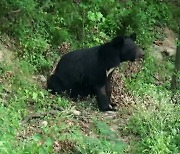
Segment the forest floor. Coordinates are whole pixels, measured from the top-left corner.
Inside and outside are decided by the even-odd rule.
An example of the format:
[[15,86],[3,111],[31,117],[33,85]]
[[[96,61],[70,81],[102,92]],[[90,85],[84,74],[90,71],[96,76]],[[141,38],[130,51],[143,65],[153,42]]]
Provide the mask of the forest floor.
[[[92,139],[99,139],[104,141],[104,135],[105,137],[105,141],[114,134],[113,138],[119,141],[126,145],[126,153],[132,153],[133,147],[140,138],[138,134],[131,133],[128,129],[128,124],[131,117],[136,111],[138,98],[128,91],[126,86],[125,77],[131,77],[135,74],[139,73],[143,68],[143,61],[135,61],[137,62],[124,64],[122,68],[117,68],[113,76],[112,83],[113,90],[111,98],[117,105],[117,112],[99,112],[96,103],[95,99],[88,98],[87,100],[80,102],[74,102],[68,99],[69,105],[62,109],[57,103],[53,104],[53,103],[48,104],[49,100],[42,102],[39,105],[36,101],[26,98],[23,105],[10,105],[9,110],[13,109],[8,113],[13,114],[19,112],[18,118],[18,128],[15,137],[19,140],[18,144],[28,142],[37,134],[41,134],[44,139],[37,139],[40,146],[45,142],[45,138],[49,137],[53,138],[53,151],[60,153],[77,153],[77,140],[81,145],[84,142],[90,142],[89,140],[85,141],[80,139],[73,140],[67,136],[74,134],[77,128],[81,131],[80,135],[83,134],[90,137]],[[2,70],[2,76],[0,76],[0,81],[3,85],[1,96],[1,102],[4,108],[8,109],[9,103],[11,101],[11,97],[24,97],[19,95],[15,96],[18,89],[21,89],[21,84],[15,91],[16,84],[13,77],[18,73],[21,74],[21,80],[25,80],[27,79],[23,73],[19,64],[19,60],[16,59],[12,47],[6,43],[2,42],[0,45],[0,62],[4,62],[6,67],[11,65],[11,69],[6,71]],[[31,74],[27,77],[31,79],[28,82],[38,86],[43,95],[48,95],[44,94],[46,79],[43,75],[39,74],[33,75]],[[59,96],[55,96],[48,94],[49,99],[53,100],[53,99],[57,100]],[[147,95],[146,100],[146,104],[151,103],[151,99]],[[33,97],[37,97],[33,92]],[[14,102],[18,104],[18,101]]]
[[[124,80],[123,82],[123,78],[124,74],[117,69],[113,75],[112,84],[113,90],[111,98],[113,102],[116,102],[118,110],[117,112],[99,112],[96,104],[96,100],[89,98],[83,102],[74,102],[69,100],[71,104],[71,108],[64,111],[62,111],[60,107],[53,107],[49,109],[44,109],[47,111],[39,112],[37,113],[36,109],[36,104],[32,102],[27,102],[26,110],[27,116],[22,118],[23,120],[21,124],[23,128],[18,133],[18,139],[25,141],[29,138],[38,133],[43,134],[43,130],[42,126],[47,127],[45,126],[49,125],[53,126],[57,121],[53,124],[53,120],[61,111],[68,115],[69,114],[71,115],[70,118],[65,118],[66,120],[62,122],[65,123],[67,128],[70,129],[74,125],[78,126],[86,135],[93,137],[98,137],[98,133],[94,131],[95,127],[94,120],[104,122],[110,127],[111,131],[115,132],[119,140],[121,140],[129,145],[130,145],[133,137],[133,142],[136,138],[138,141],[138,137],[133,134],[127,134],[124,128],[126,129],[129,118],[132,114],[133,110],[133,106],[135,105],[135,101],[132,94],[131,94],[126,90]],[[5,61],[6,65],[13,65],[13,69],[16,69],[16,71],[12,70],[6,72],[6,75],[10,77],[5,79],[5,78],[1,76],[1,82],[5,84],[4,86],[9,88],[9,92],[6,88],[6,92],[1,95],[5,100],[1,101],[6,105],[8,100],[6,96],[11,94],[11,82],[5,80],[11,80],[11,76],[15,73],[19,72],[17,62],[19,60],[14,60],[13,52],[7,45],[1,44],[0,47],[0,62]],[[59,151],[63,152],[71,150],[72,146],[72,143],[54,141],[54,150],[58,152]],[[43,75],[39,75],[33,76],[28,76],[32,79],[31,83],[36,84],[43,85],[41,88],[45,88],[46,80]],[[130,69],[137,69],[136,72],[140,71],[141,67],[141,62],[137,62],[136,68],[135,65],[129,64],[125,75],[130,75],[133,71]],[[57,96],[51,95],[52,99]],[[37,80],[37,78],[42,78],[45,80],[41,80],[43,79]],[[50,121],[44,119],[48,119],[50,116]]]

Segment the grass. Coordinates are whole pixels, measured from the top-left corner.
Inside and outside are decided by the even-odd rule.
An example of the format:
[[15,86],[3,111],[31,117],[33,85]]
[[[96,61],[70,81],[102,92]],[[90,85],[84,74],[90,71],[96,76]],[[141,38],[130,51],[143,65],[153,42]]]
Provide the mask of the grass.
[[[157,63],[151,56],[152,59],[147,59],[143,70],[135,77],[128,83],[130,88],[138,98],[138,103],[136,106],[136,110],[134,114],[130,120],[129,126],[129,130],[140,137],[140,140],[135,147],[134,153],[175,153],[179,153],[180,149],[179,148],[179,144],[178,139],[179,141],[180,120],[179,122],[180,116],[178,113],[180,112],[180,107],[179,103],[174,104],[171,98],[173,94],[170,90],[171,73],[173,69],[172,65],[170,61],[162,61],[161,64]],[[157,79],[154,75],[158,73],[159,77],[163,83],[157,85]],[[165,77],[165,80],[161,79]]]
[[[159,78],[164,77],[167,79],[170,78],[171,73],[164,75],[165,71],[170,72],[173,68],[169,60],[163,62],[164,69],[153,69],[159,64],[154,61],[154,59],[146,59],[144,67],[141,72],[127,79],[126,82],[127,87],[134,95],[136,99],[136,104],[133,110],[128,123],[126,123],[121,126],[122,118],[115,124],[120,128],[115,131],[111,130],[112,119],[102,120],[96,111],[97,107],[93,112],[91,105],[87,109],[85,103],[79,106],[64,98],[57,96],[51,96],[47,91],[43,89],[43,86],[32,78],[33,70],[33,66],[26,62],[15,58],[13,63],[1,63],[0,90],[1,95],[0,98],[1,102],[0,109],[0,153],[56,153],[60,152],[67,153],[124,153],[125,150],[131,153],[179,153],[179,143],[180,115],[179,117],[180,108],[179,104],[173,104],[170,99],[171,93],[169,89],[169,82],[165,80],[162,85],[156,85],[156,79],[150,75],[159,73]],[[133,134],[134,138],[131,139],[131,146],[127,148],[127,143],[125,143],[120,139],[123,139],[123,133],[128,136]],[[91,117],[91,122],[87,122],[81,123],[89,117],[83,111],[84,109]],[[126,115],[125,109],[124,112],[119,111],[118,114]],[[62,107],[60,109],[56,110],[54,106]],[[24,122],[24,121],[28,116],[29,120]],[[77,113],[77,107],[80,112],[81,113]],[[33,116],[30,115],[37,115],[37,117]],[[151,67],[151,73],[149,70]]]
[[[98,153],[102,152],[117,153],[123,153],[126,145],[114,134],[113,136],[109,136],[112,132],[109,127],[101,119],[98,122],[92,121],[92,126],[88,129],[93,129],[92,132],[94,137],[85,133],[86,129],[82,129],[82,121],[78,119],[84,119],[83,115],[79,115],[75,108],[70,100],[49,94],[37,81],[33,80],[32,75],[34,71],[33,66],[26,62],[15,58],[12,63],[1,62],[0,74],[0,98],[1,102],[0,109],[0,153],[60,153]],[[79,108],[86,108],[82,106]],[[89,125],[88,121],[86,125]]]
[[[171,3],[170,5],[164,2],[154,0],[150,1],[145,0],[121,2],[113,0],[109,1],[81,1],[80,3],[69,0],[56,2],[47,0],[42,3],[35,0],[24,0],[23,2],[7,0],[0,0],[0,9],[0,40],[3,44],[0,48],[5,53],[3,57],[4,61],[0,63],[0,153],[72,153],[131,153],[136,154],[144,153],[173,154],[180,153],[179,135],[180,125],[179,117],[180,107],[179,102],[175,105],[171,100],[172,93],[170,89],[170,85],[172,73],[174,67],[172,59],[165,57],[161,62],[152,57],[150,47],[155,39],[162,39],[164,35],[155,28],[159,27],[170,26],[177,33],[179,7]],[[38,75],[48,75],[58,56],[71,49],[93,46],[105,42],[117,34],[128,34],[135,31],[138,35],[138,43],[147,49],[146,55],[146,59],[143,63],[143,68],[140,72],[128,77],[122,76],[126,86],[122,91],[128,91],[135,101],[135,105],[125,107],[121,106],[115,117],[97,112],[97,106],[90,103],[95,101],[90,99],[86,101],[76,103],[66,98],[57,96],[53,96],[44,89],[44,82],[37,79]],[[7,49],[13,47],[12,52]]]

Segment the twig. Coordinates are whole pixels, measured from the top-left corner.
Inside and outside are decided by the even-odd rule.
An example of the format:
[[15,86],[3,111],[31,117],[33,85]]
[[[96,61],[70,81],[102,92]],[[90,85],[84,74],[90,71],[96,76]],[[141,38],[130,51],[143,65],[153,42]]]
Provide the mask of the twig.
[[22,125],[28,122],[33,119],[40,118],[44,117],[50,114],[53,115],[55,115],[59,113],[59,110],[49,110],[51,111],[40,113],[33,113],[28,116],[25,118],[24,119],[21,123],[21,125]]
[[8,13],[11,14],[22,12],[21,11],[21,9],[17,9],[19,10],[15,10]]

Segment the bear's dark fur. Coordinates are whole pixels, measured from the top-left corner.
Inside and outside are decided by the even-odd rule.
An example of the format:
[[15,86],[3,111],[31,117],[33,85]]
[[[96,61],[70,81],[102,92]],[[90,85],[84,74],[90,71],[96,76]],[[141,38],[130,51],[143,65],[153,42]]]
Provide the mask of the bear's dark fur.
[[90,95],[95,95],[97,98],[99,109],[102,111],[111,111],[115,109],[111,107],[110,97],[111,93],[110,86],[110,81],[113,71],[107,76],[106,72],[117,66],[121,63],[127,61],[133,61],[138,58],[142,58],[144,55],[139,47],[134,42],[136,38],[135,33],[130,36],[116,37],[112,41],[99,46],[94,47],[86,49],[82,49],[71,52],[64,55],[59,62],[54,72],[50,77],[47,82],[47,88],[50,89],[53,94],[57,93],[61,94],[65,92],[72,98],[78,98],[79,96],[84,97]]

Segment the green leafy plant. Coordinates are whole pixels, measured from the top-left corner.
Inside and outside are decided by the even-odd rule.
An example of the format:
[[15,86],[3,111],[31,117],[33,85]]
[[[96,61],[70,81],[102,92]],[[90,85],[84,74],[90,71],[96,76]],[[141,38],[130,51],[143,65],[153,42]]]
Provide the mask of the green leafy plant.
[[[57,1],[53,0],[37,1],[39,0],[0,0],[0,35],[8,35],[16,47],[15,54],[16,57],[9,64],[2,62],[0,66],[0,153],[53,153],[53,146],[58,141],[73,141],[73,149],[68,149],[71,153],[75,149],[80,153],[123,153],[127,148],[123,142],[117,138],[118,133],[112,132],[108,125],[97,121],[95,122],[94,137],[87,136],[76,127],[78,120],[69,113],[71,106],[68,99],[58,96],[52,96],[45,90],[41,87],[42,83],[32,78],[38,74],[49,74],[50,70],[61,53],[60,45],[64,42],[68,42],[73,49],[98,45],[105,42],[117,35],[129,34],[136,31],[138,38],[137,42],[142,46],[148,48],[156,38],[159,39],[163,36],[157,29],[157,27],[170,26],[175,30],[177,30],[179,8],[171,2],[167,4],[165,1],[153,0],[132,0],[124,1],[110,0],[106,1],[100,0],[88,0],[84,1],[62,0]],[[151,57],[150,50],[146,52],[146,59],[143,65],[143,70],[129,78],[125,79],[128,90],[137,98],[137,104],[133,115],[127,128],[129,132],[139,136],[136,147],[131,145],[130,149],[134,149],[133,153],[179,153],[179,142],[180,138],[179,134],[179,105],[173,105],[170,98],[171,92],[169,91],[170,85],[170,78],[172,73],[173,67],[172,63],[170,59],[166,59],[160,63]],[[51,110],[54,104],[63,108],[65,111],[60,112],[54,117],[50,115],[38,118],[38,120],[31,119],[25,126],[20,125],[24,117],[28,116],[31,111],[39,114]],[[33,130],[29,137],[26,133],[23,139],[17,140],[22,129],[32,128],[32,122],[44,120],[50,125]],[[163,83],[157,82],[156,74],[163,79]],[[10,40],[6,45],[11,46]],[[39,126],[37,122],[34,126]],[[173,12],[175,16],[172,18]]]

